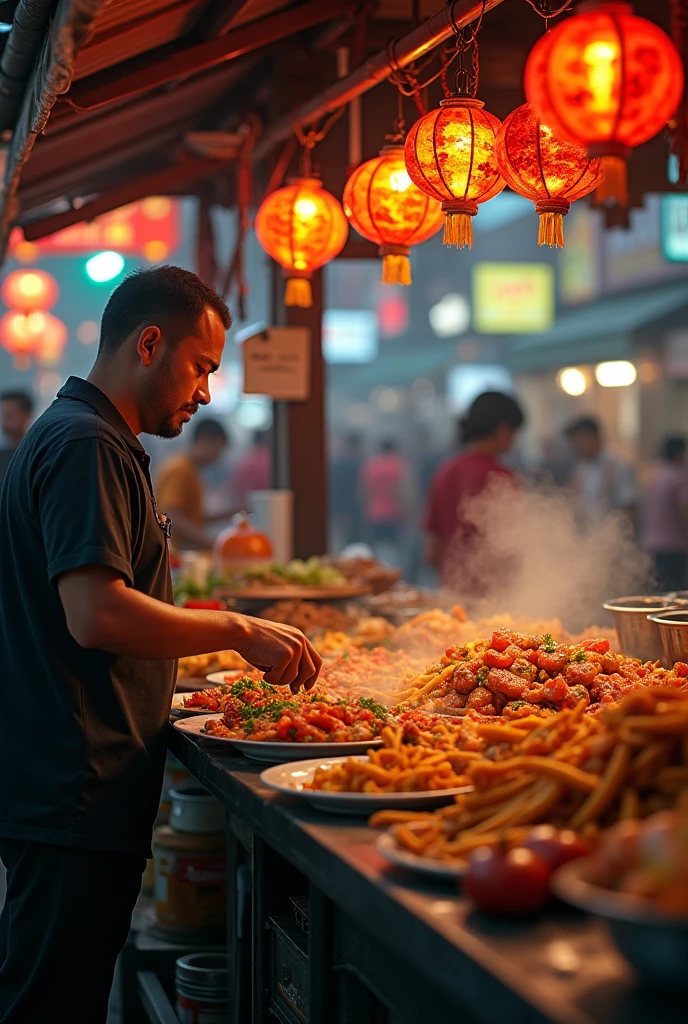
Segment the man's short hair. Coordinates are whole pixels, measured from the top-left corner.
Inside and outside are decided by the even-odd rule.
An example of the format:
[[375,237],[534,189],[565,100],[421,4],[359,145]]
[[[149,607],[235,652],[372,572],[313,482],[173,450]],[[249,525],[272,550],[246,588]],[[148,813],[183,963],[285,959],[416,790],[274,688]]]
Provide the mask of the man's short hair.
[[564,432],[568,438],[582,433],[585,433],[599,437],[601,433],[599,421],[592,417],[581,417],[568,425]]
[[205,309],[209,307],[217,313],[226,331],[231,326],[231,315],[225,302],[218,293],[193,273],[175,266],[163,266],[155,268],[135,271],[124,279],[111,295],[103,311],[98,355],[113,355],[136,329],[152,325],[159,326],[173,343],[192,332]]
[[0,393],[0,402],[14,401],[27,416],[33,415],[34,407],[34,401],[31,395],[27,392],[19,390],[10,390]]
[[192,441],[204,438],[221,441],[225,444],[229,444],[229,436],[226,429],[220,421],[213,418],[206,417],[197,421],[192,432]]

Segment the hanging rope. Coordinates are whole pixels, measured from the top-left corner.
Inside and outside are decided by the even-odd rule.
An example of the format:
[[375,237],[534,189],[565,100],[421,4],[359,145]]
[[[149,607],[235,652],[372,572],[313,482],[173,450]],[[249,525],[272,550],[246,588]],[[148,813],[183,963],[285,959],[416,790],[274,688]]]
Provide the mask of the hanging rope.
[[568,0],[557,7],[553,7],[551,0],[526,0],[526,2],[545,22],[545,30],[549,31],[549,20],[559,16],[571,7],[573,0]]
[[330,115],[319,129],[312,127],[305,131],[298,122],[294,122],[294,131],[298,140],[302,147],[302,152],[300,160],[300,173],[304,178],[313,176],[312,152],[316,144],[324,140],[333,126],[342,116],[347,107],[343,106],[336,110]]
[[[682,101],[670,125],[671,152],[678,159],[678,184],[684,188],[688,180],[688,87],[685,87]],[[688,61],[688,0],[671,0],[671,30],[673,40],[685,65]]]

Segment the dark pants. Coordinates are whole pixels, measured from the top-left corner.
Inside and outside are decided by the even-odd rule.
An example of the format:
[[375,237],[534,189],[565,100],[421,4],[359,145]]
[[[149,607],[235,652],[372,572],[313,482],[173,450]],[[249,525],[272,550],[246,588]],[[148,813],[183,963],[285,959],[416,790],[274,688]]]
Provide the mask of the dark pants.
[[78,849],[0,838],[0,857],[7,870],[7,895],[0,919],[0,1024],[105,1024],[109,997],[117,957],[127,938],[132,912],[139,893],[146,860],[136,856],[103,851]]
[[688,585],[687,572],[688,557],[684,551],[667,552],[654,552],[653,556],[654,562],[654,572],[657,582],[657,589],[660,594],[675,591],[685,590]]

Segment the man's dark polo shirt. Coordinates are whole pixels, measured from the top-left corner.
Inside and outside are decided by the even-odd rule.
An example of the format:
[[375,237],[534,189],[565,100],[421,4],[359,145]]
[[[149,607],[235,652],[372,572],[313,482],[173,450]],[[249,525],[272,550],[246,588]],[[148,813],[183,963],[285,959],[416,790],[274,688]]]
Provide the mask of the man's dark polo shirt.
[[59,575],[91,564],[112,567],[128,585],[161,601],[173,601],[166,537],[158,522],[151,492],[148,455],[113,405],[96,386],[73,376],[24,438],[8,471],[0,499],[0,836],[56,844],[149,855],[151,831],[158,807],[165,759],[168,715],[174,686],[175,663],[140,660],[82,648],[69,633],[56,585]]

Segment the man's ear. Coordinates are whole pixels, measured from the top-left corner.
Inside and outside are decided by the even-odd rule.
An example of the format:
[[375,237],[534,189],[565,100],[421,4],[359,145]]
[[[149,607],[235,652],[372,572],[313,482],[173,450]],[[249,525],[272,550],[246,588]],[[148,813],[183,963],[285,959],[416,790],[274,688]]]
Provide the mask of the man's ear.
[[143,366],[150,366],[154,358],[156,352],[162,341],[162,334],[158,326],[151,325],[143,329],[139,336],[136,348],[137,353]]

